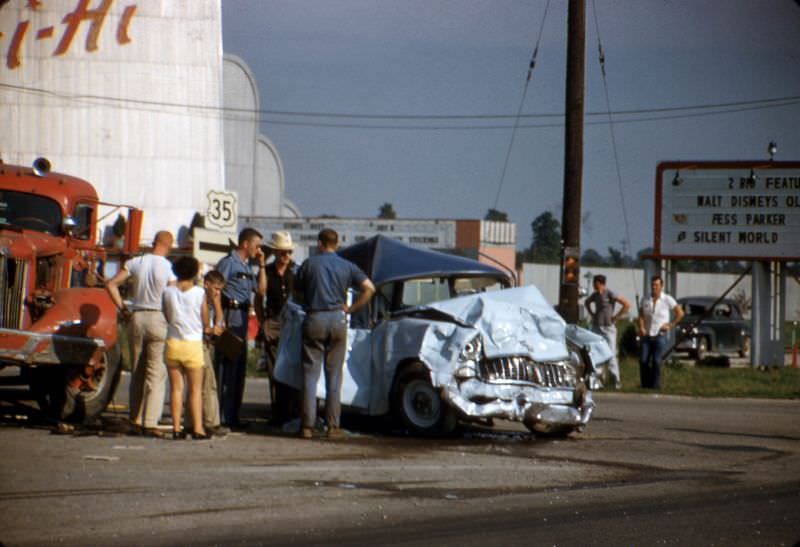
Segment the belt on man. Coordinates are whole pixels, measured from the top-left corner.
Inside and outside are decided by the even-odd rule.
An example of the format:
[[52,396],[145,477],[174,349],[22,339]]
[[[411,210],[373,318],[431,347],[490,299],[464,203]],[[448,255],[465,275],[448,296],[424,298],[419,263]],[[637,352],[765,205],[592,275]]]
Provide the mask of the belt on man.
[[251,303],[247,302],[240,302],[234,299],[226,299],[228,298],[222,300],[222,307],[226,309],[249,309]]
[[141,308],[137,308],[130,311],[133,313],[142,312],[160,312],[163,310],[159,309]]

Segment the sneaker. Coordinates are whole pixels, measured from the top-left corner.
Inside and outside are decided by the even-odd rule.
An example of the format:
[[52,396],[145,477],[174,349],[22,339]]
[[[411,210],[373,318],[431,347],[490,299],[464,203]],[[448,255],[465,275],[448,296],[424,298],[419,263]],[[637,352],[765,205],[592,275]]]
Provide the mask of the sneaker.
[[345,438],[344,432],[341,428],[337,427],[328,427],[327,432],[327,438],[331,440],[341,440]]
[[310,439],[313,437],[312,433],[312,429],[307,427],[303,427],[301,430],[301,435],[300,433],[301,438],[306,439]]

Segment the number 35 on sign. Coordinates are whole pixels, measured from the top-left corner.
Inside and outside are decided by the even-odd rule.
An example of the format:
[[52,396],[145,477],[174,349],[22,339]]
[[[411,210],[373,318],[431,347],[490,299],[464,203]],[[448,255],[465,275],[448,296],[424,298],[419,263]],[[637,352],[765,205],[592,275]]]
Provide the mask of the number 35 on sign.
[[220,192],[212,190],[208,194],[208,207],[206,213],[206,222],[212,226],[220,229],[235,230],[237,223],[237,196],[235,192],[226,191]]

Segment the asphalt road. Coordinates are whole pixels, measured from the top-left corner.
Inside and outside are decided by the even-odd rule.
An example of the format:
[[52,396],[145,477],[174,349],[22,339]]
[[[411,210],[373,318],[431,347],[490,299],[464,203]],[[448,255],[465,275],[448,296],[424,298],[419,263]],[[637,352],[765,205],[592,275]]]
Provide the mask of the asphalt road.
[[37,419],[35,407],[7,388],[0,392],[0,541],[4,545],[406,545],[796,545],[800,535],[800,401],[708,400],[653,395],[599,394],[596,416],[584,432],[564,440],[533,438],[519,425],[501,421],[492,428],[466,427],[452,438],[432,440],[407,438],[382,420],[348,419],[351,432],[344,441],[301,440],[266,425],[266,382],[250,379],[244,412],[251,422],[247,429],[213,441],[168,441],[123,435],[124,391],[99,426],[64,434]]

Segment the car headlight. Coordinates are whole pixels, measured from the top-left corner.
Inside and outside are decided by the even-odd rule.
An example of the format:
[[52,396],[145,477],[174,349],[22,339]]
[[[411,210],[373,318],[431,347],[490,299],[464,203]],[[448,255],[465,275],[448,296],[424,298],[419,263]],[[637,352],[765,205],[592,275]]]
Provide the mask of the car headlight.
[[462,362],[469,362],[467,361],[478,362],[482,357],[482,340],[480,335],[476,335],[473,339],[466,344],[459,355],[459,360]]
[[458,359],[460,364],[454,375],[457,379],[462,380],[478,377],[478,364],[483,356],[482,339],[480,335],[477,335],[466,344],[460,353]]

